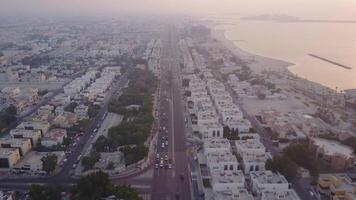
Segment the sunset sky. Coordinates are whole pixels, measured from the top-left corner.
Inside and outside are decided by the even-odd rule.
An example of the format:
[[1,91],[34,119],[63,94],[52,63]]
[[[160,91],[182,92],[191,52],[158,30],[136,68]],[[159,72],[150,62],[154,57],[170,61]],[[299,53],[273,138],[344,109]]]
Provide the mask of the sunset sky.
[[356,19],[356,0],[0,0],[0,13],[8,15],[31,14],[83,14],[94,13],[98,14],[107,13],[135,13],[139,12],[150,13],[199,14],[212,14],[219,13],[248,15],[255,14],[263,14],[267,13],[286,14],[302,17],[313,18],[346,19]]

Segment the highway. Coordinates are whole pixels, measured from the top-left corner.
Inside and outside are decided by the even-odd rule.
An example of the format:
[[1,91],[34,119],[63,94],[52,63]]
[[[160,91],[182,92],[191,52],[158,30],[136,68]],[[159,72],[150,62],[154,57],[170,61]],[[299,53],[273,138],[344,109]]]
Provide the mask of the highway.
[[[172,169],[159,168],[154,171],[151,199],[157,200],[176,199],[181,199],[188,200],[191,198],[190,187],[190,179],[188,167],[188,159],[186,151],[185,134],[185,123],[184,119],[181,93],[179,88],[178,69],[179,64],[178,61],[179,54],[177,45],[178,40],[172,27],[168,34],[168,38],[163,40],[163,44],[161,64],[162,71],[161,75],[159,117],[158,117],[161,130],[158,135],[157,150],[158,154],[168,154],[169,159],[172,163]],[[162,136],[168,137],[168,147],[162,148],[161,140]]]

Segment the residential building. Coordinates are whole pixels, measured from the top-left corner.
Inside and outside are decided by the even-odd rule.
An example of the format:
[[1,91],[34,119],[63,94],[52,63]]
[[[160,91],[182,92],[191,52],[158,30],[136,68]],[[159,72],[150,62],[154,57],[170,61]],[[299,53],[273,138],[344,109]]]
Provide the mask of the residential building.
[[245,140],[236,140],[235,142],[237,153],[241,156],[244,170],[245,174],[247,174],[254,171],[264,171],[265,169],[265,163],[269,156],[266,152],[266,150],[264,146],[259,140],[253,139],[249,139]]
[[19,129],[15,128],[17,129],[12,129],[10,132],[11,137],[14,138],[21,138],[30,139],[31,143],[32,146],[36,146],[41,137],[41,130],[33,130]]
[[19,149],[20,156],[23,156],[30,151],[32,147],[30,139],[20,138],[1,138],[0,141],[0,147],[3,148],[15,148]]
[[349,174],[341,173],[339,174],[320,174],[318,179],[317,190],[319,196],[323,199],[333,199],[340,200],[342,199],[353,200],[354,195],[356,192],[356,178],[355,174]]
[[208,154],[206,155],[207,159],[207,165],[210,170],[211,173],[215,172],[232,171],[236,171],[238,168],[238,162],[235,156],[229,151],[220,151],[222,152],[217,152]]
[[55,145],[62,144],[65,137],[66,139],[67,135],[67,131],[64,129],[53,129],[51,130],[45,134],[44,135],[42,139],[41,138],[41,143],[43,146],[50,147]]
[[12,168],[20,159],[20,152],[18,148],[0,148],[0,169],[4,168],[9,169],[7,168]]
[[79,119],[83,119],[88,118],[88,106],[86,106],[82,104],[81,104],[77,106],[76,106],[74,110],[74,112],[77,116]]
[[355,156],[353,152],[353,149],[349,147],[338,142],[319,138],[313,138],[310,140],[314,143],[313,144],[317,146],[317,153],[318,155],[322,155],[322,159],[327,163],[329,164],[331,168],[340,170],[341,169],[347,169],[353,166],[353,162],[355,161]]
[[250,172],[250,176],[252,185],[252,189],[253,193],[257,195],[257,197],[261,197],[263,192],[267,190],[268,191],[273,191],[277,192],[288,191],[289,189],[289,184],[285,177],[279,173],[275,173],[271,171],[253,171],[255,172]]
[[253,196],[245,189],[240,188],[240,189],[227,190],[225,191],[214,192],[214,200],[254,200]]
[[214,192],[221,191],[231,190],[235,190],[239,188],[244,188],[245,186],[245,178],[242,172],[243,171],[237,170],[235,171],[223,171],[219,172],[215,171],[211,173],[211,182],[212,188]]
[[229,140],[225,138],[208,138],[204,140],[204,142],[203,146],[204,152],[205,155],[217,152],[231,151],[231,146]]

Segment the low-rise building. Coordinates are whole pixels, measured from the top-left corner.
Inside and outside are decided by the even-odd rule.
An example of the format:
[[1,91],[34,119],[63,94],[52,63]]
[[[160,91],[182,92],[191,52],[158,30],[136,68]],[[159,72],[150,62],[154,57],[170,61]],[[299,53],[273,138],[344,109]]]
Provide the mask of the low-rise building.
[[45,175],[48,173],[47,172],[43,170],[42,165],[43,161],[42,161],[45,156],[53,154],[57,156],[57,165],[64,158],[65,154],[63,151],[51,152],[40,152],[32,151],[27,155],[12,168],[11,172],[14,174],[18,174],[37,175]]
[[253,196],[245,189],[241,189],[243,188],[239,189],[229,190],[224,191],[214,192],[214,200],[254,200]]
[[203,146],[204,150],[204,154],[206,155],[212,153],[218,152],[231,151],[231,146],[229,140],[225,138],[208,138],[210,139],[205,139],[204,142]]
[[235,141],[236,149],[242,158],[242,160],[244,171],[247,174],[254,171],[264,171],[265,169],[265,163],[268,158],[268,155],[264,146],[259,140],[253,139],[248,139],[246,140],[239,140]]
[[263,191],[261,196],[261,200],[301,200],[295,191],[291,189],[284,191],[273,191],[267,190]]
[[10,132],[11,137],[14,138],[24,138],[29,139],[31,140],[31,144],[32,146],[36,146],[41,137],[41,130],[35,130],[17,129],[12,129]]
[[312,138],[311,141],[318,147],[317,152],[320,155],[322,155],[322,159],[329,164],[331,168],[336,169],[346,169],[353,166],[353,163],[355,159],[355,156],[353,152],[353,149],[338,142],[319,138]]
[[288,191],[289,189],[289,184],[285,177],[282,175],[278,173],[274,173],[271,171],[259,171],[257,172],[250,172],[250,176],[252,185],[252,189],[253,193],[257,195],[259,198],[261,197],[263,192],[266,191],[272,191],[279,192]]
[[15,148],[19,149],[20,155],[21,156],[23,156],[30,151],[32,147],[30,139],[20,138],[1,138],[0,141],[0,147],[3,148]]
[[50,128],[50,124],[48,122],[32,121],[25,121],[23,122],[17,126],[17,129],[34,130],[40,130],[42,134],[46,133],[49,129]]
[[319,195],[321,199],[347,199],[348,196],[351,196],[356,193],[356,179],[354,174],[349,174],[342,173],[338,174],[320,174],[318,180],[317,188],[318,194]]
[[54,146],[55,145],[62,144],[65,137],[66,139],[67,135],[67,131],[64,129],[52,129],[42,137],[41,141],[41,145],[48,147]]
[[0,148],[0,169],[11,169],[20,159],[20,152],[18,148]]
[[207,165],[211,173],[215,172],[232,171],[236,171],[238,168],[238,162],[235,156],[229,151],[220,151],[222,152],[217,152],[208,154],[206,155],[207,159]]
[[201,123],[197,126],[199,126],[199,132],[202,136],[202,138],[222,138],[223,136],[223,126],[218,122],[204,122],[206,123]]
[[44,105],[46,106],[42,106],[38,109],[37,113],[40,115],[48,115],[52,113],[54,109],[54,106],[50,105]]
[[214,192],[221,191],[231,190],[235,190],[239,188],[244,188],[245,186],[245,178],[242,172],[243,171],[237,170],[233,171],[224,171],[218,172],[216,171],[211,173],[211,182],[212,188]]
[[74,110],[74,112],[77,116],[79,119],[83,119],[88,118],[88,106],[86,106],[82,104],[77,106],[76,106]]

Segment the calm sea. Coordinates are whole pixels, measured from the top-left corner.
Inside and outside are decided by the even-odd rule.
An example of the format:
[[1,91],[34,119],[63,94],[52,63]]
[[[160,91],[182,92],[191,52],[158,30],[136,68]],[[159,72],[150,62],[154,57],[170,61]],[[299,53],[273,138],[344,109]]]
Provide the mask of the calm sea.
[[[289,70],[301,77],[320,83],[333,89],[338,88],[338,90],[356,88],[356,24],[346,23],[310,23],[292,22],[288,23],[284,22],[258,21],[243,20],[230,18],[225,18],[221,24],[216,27],[225,30],[225,34],[227,38],[235,42],[238,47],[249,52],[269,57],[281,59],[296,64],[289,67]],[[319,60],[308,55],[309,53],[314,54],[353,68],[351,71],[332,64]]]

